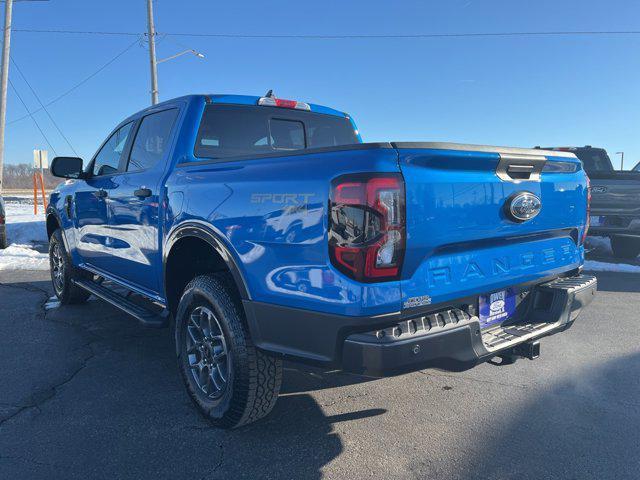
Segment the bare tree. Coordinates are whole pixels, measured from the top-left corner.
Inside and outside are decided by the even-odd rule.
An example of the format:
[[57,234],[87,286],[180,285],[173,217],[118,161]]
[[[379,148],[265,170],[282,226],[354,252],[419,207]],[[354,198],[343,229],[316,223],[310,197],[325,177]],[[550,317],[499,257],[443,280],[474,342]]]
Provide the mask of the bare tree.
[[[27,190],[33,188],[33,176],[34,168],[28,164],[4,164],[3,189],[16,189]],[[51,175],[48,170],[45,170],[44,176],[45,188],[49,190],[55,187],[61,180]]]

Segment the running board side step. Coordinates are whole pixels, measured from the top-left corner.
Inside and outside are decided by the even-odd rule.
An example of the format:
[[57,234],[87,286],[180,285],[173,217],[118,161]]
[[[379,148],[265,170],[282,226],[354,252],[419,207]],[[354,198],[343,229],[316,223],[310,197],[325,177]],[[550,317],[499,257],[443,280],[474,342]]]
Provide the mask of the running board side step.
[[74,283],[78,286],[88,291],[98,298],[107,302],[140,321],[144,326],[154,328],[162,328],[168,326],[169,317],[165,313],[159,314],[153,312],[133,302],[127,298],[96,282],[89,280],[75,280]]

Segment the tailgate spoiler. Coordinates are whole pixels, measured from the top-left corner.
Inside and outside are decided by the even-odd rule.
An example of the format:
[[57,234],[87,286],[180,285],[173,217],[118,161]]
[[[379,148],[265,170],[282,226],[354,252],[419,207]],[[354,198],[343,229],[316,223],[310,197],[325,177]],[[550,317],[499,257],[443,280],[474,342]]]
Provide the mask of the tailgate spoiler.
[[393,147],[399,149],[430,149],[447,150],[470,151],[477,152],[496,153],[501,155],[526,155],[540,157],[560,157],[576,159],[577,157],[571,152],[524,148],[466,144],[442,142],[390,142]]
[[499,162],[496,168],[496,174],[501,180],[513,182],[526,181],[539,181],[541,173],[547,161],[547,157],[563,157],[577,160],[576,155],[570,152],[523,148],[465,144],[438,142],[391,142],[392,146],[397,149],[417,150],[421,149],[477,152],[498,154]]

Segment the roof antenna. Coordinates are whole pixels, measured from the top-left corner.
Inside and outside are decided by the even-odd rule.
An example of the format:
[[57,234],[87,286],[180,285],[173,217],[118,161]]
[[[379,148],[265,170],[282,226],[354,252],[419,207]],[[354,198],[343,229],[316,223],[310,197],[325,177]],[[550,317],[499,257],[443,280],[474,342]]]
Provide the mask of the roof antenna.
[[269,98],[274,97],[273,90],[271,89],[269,89],[265,96],[267,98]]

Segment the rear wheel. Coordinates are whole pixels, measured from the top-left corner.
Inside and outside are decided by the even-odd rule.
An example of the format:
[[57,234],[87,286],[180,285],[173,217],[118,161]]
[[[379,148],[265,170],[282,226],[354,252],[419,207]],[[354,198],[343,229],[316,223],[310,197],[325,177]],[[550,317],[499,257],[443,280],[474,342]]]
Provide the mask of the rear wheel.
[[6,236],[5,227],[2,225],[0,225],[0,249],[4,249],[7,248],[7,240]]
[[88,278],[89,274],[73,266],[69,256],[65,248],[62,236],[62,231],[59,229],[52,234],[49,244],[49,254],[51,278],[55,294],[62,304],[74,304],[81,303],[87,300],[91,294],[87,291],[74,284],[73,280]]
[[616,258],[627,259],[635,259],[640,253],[640,238],[634,237],[612,236],[611,239],[611,245],[613,253]]
[[255,421],[267,415],[275,405],[282,381],[282,360],[265,354],[253,345],[244,319],[241,303],[230,286],[233,279],[227,274],[197,276],[186,288],[179,304],[175,320],[175,337],[178,367],[189,395],[201,413],[216,426],[224,428],[235,428]]

